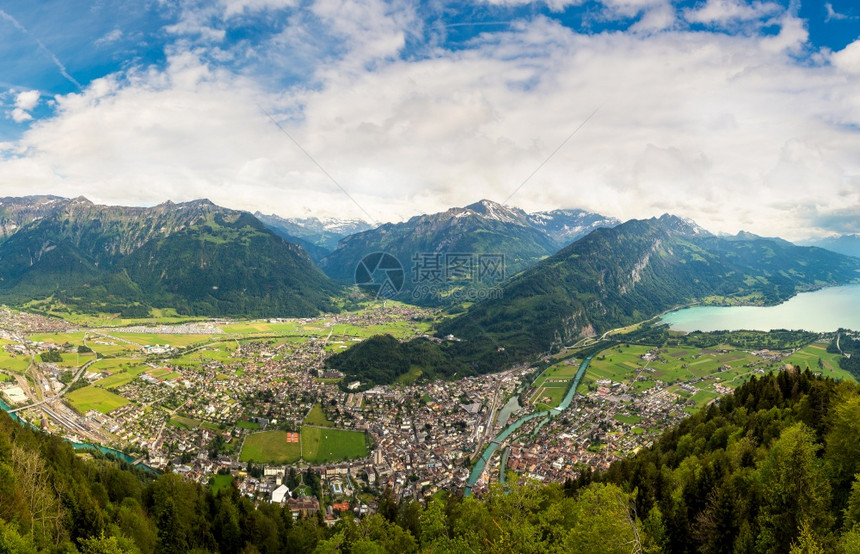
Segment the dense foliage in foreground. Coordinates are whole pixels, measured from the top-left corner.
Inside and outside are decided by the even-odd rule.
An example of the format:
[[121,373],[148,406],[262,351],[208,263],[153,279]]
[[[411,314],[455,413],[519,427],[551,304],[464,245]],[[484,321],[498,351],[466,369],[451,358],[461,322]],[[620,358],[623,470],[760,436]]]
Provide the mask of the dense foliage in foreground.
[[314,516],[294,523],[288,511],[266,503],[256,508],[232,486],[216,494],[169,473],[155,479],[103,459],[83,460],[58,439],[41,435],[17,424],[4,415],[0,421],[0,552],[366,552],[860,552],[860,385],[823,379],[808,373],[785,372],[751,381],[721,401],[666,432],[653,447],[612,465],[607,472],[583,474],[579,480],[561,485],[515,484],[505,491],[496,486],[482,499],[439,494],[425,504],[396,500],[388,490],[380,499],[378,514],[357,521],[347,516],[331,529]]

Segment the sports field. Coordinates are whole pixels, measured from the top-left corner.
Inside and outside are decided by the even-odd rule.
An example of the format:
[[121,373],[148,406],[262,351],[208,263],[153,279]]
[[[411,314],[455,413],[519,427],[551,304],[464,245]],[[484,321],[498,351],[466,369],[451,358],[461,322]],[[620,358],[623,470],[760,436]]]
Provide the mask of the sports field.
[[367,456],[365,436],[363,432],[307,426],[302,427],[301,439],[304,459],[311,463],[322,463],[359,458]]
[[244,462],[269,463],[273,464],[292,463],[299,460],[301,452],[300,443],[288,443],[286,431],[274,430],[250,434],[245,439],[240,456],[240,461]]
[[76,409],[82,413],[86,413],[90,410],[95,410],[106,414],[119,407],[129,403],[129,401],[121,396],[100,388],[91,385],[77,390],[73,391],[65,396],[66,400],[72,404]]

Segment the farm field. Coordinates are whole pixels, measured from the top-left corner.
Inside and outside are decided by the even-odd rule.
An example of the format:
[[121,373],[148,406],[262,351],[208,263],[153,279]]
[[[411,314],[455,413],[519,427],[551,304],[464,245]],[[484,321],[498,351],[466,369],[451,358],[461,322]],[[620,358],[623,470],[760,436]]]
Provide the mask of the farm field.
[[749,378],[754,368],[749,366],[765,368],[768,364],[765,360],[749,353],[728,347],[716,349],[700,349],[693,347],[667,347],[659,349],[659,358],[649,362],[641,358],[654,347],[621,344],[600,352],[592,361],[580,385],[580,391],[585,390],[599,379],[609,379],[616,382],[621,382],[635,376],[638,371],[642,380],[636,383],[637,390],[646,390],[654,386],[658,380],[667,385],[693,381],[717,374],[725,386],[737,386]]
[[75,353],[61,353],[62,361],[56,365],[61,367],[70,368],[78,367],[95,358],[95,354],[91,353],[83,353],[79,354]]
[[90,385],[77,390],[73,391],[65,396],[66,400],[81,413],[85,413],[91,410],[95,410],[105,414],[119,407],[129,403],[129,401],[123,397],[106,390]]
[[76,333],[41,333],[28,335],[27,338],[35,342],[39,342],[60,347],[65,344],[79,345],[83,345],[85,332],[78,332]]
[[207,342],[213,339],[221,338],[218,334],[213,336],[202,334],[164,334],[142,333],[124,333],[118,331],[109,335],[143,346],[150,345],[162,345],[166,344],[178,348],[186,347],[195,344]]
[[[689,346],[655,348],[650,346],[620,344],[606,349],[594,357],[582,381],[578,392],[584,393],[595,388],[598,380],[605,379],[626,384],[641,393],[659,385],[680,396],[695,403],[695,407],[689,406],[684,409],[692,414],[720,396],[715,385],[736,388],[756,374],[776,371],[788,364],[838,379],[854,380],[851,375],[838,367],[839,354],[826,353],[826,343],[814,343],[801,348],[796,352],[773,359],[773,353],[757,355],[726,345],[720,345],[709,348],[700,348]],[[643,358],[651,350],[658,356],[648,361]]]
[[96,384],[104,388],[109,389],[116,388],[126,384],[134,380],[139,375],[150,369],[148,366],[141,365],[121,370],[97,381]]
[[[544,370],[533,383],[533,390],[529,397],[529,402],[539,411],[546,411],[560,404],[566,393],[571,381],[575,376],[579,368],[579,361],[572,358],[551,366]],[[571,359],[573,363],[568,363]]]
[[12,354],[4,349],[0,349],[0,369],[2,369],[17,373],[22,373],[27,370],[31,362],[30,356],[22,354]]
[[[826,351],[827,343],[813,343],[796,352],[784,360],[785,363],[790,363],[804,370],[808,366],[812,372],[821,372],[824,376],[838,379],[849,380],[853,380],[852,375],[838,366],[838,362],[842,354],[834,353],[829,353]],[[819,360],[821,360],[821,364],[819,367]]]
[[125,371],[135,367],[139,367],[139,359],[135,358],[109,358],[98,360],[88,367],[88,371],[93,372],[100,372],[105,371],[112,374]]
[[91,336],[87,341],[87,346],[97,353],[103,356],[127,356],[131,354],[136,354],[140,353],[141,349],[139,345],[120,342],[98,336],[94,337]]

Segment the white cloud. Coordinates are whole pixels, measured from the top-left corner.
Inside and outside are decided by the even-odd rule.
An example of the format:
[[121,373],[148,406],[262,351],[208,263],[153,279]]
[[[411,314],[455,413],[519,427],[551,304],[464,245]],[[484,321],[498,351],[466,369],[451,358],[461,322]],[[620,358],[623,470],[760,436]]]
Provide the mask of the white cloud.
[[20,108],[15,108],[10,112],[10,116],[15,122],[20,123],[31,120],[33,119],[31,115],[26,111]]
[[566,7],[571,6],[580,5],[584,3],[584,0],[480,0],[484,3],[496,6],[518,6],[532,4],[544,4],[548,6],[550,10],[558,12],[563,11]]
[[842,71],[853,74],[860,74],[860,39],[849,44],[843,49],[832,54],[831,61],[836,67]]
[[782,12],[783,8],[778,4],[771,2],[747,2],[740,0],[708,0],[703,4],[691,9],[685,10],[684,16],[687,21],[705,24],[713,24],[723,26],[735,22],[759,20],[773,16]]
[[16,96],[15,103],[16,107],[22,110],[30,111],[36,107],[40,98],[40,92],[37,90],[30,90],[21,92]]
[[95,41],[95,46],[102,46],[109,45],[118,41],[123,38],[124,35],[122,30],[118,29],[113,29]]
[[245,13],[267,10],[274,10],[297,6],[297,0],[221,0],[224,10],[225,17],[229,17]]
[[17,123],[21,123],[32,120],[33,118],[30,112],[37,106],[41,95],[38,90],[26,90],[15,95],[14,108],[7,112],[7,116]]
[[[57,97],[56,116],[35,123],[14,148],[0,152],[0,180],[21,194],[35,190],[71,195],[84,194],[97,201],[144,204],[204,197],[227,206],[293,215],[365,216],[337,186],[342,186],[378,222],[487,199],[504,200],[597,108],[601,110],[509,201],[527,209],[582,207],[622,218],[647,217],[667,211],[689,216],[713,231],[750,231],[793,238],[843,217],[846,207],[859,205],[860,102],[853,46],[832,55],[830,64],[800,64],[788,53],[806,40],[803,23],[787,13],[776,19],[783,32],[770,36],[678,31],[670,14],[652,27],[663,32],[578,34],[545,17],[516,22],[504,31],[482,34],[459,51],[433,50],[426,57],[407,61],[399,57],[415,16],[409,5],[319,0],[310,13],[295,14],[280,39],[282,55],[272,63],[289,64],[305,37],[324,32],[325,46],[304,61],[315,75],[312,87],[301,85],[271,92],[268,81],[230,71],[210,61],[209,51],[175,44],[166,69],[141,68],[92,82],[82,93]],[[618,8],[646,13],[661,4],[626,4]],[[338,182],[334,184],[288,137],[293,139]],[[265,115],[271,112],[290,136],[285,136]]]
[[841,13],[836,12],[831,3],[827,2],[824,6],[825,6],[826,14],[825,22],[829,22],[835,20],[855,20],[859,17]]

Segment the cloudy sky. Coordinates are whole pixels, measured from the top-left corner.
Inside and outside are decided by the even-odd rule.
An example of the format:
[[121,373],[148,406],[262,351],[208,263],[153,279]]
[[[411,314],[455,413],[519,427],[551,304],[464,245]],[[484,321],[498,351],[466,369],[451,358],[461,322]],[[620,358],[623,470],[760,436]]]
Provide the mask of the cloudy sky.
[[0,0],[0,195],[57,194],[112,204],[147,205],[205,197],[225,206],[290,216],[321,215],[389,222],[486,198],[528,209],[583,208],[624,219],[672,213],[690,217],[712,231],[735,232],[740,229],[794,239],[826,234],[860,232],[860,8],[855,1],[631,0],[474,0],[465,2],[393,0]]

